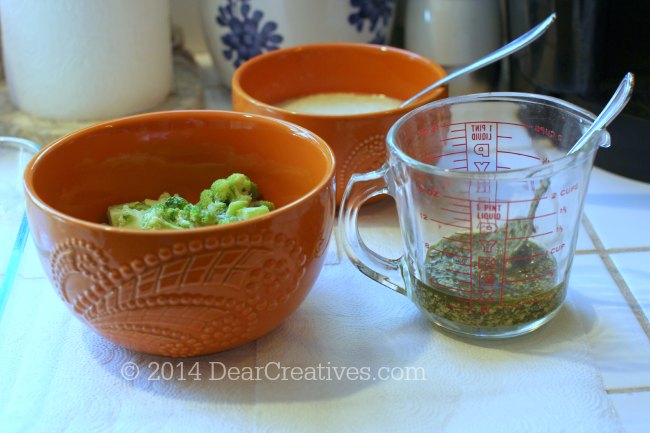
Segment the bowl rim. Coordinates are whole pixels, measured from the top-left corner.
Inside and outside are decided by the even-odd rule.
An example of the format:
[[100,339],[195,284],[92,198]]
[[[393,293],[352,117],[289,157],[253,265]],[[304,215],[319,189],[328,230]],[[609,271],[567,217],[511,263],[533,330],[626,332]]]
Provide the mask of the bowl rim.
[[[92,230],[107,233],[117,233],[144,236],[180,236],[211,232],[219,232],[265,221],[288,212],[313,198],[331,182],[335,173],[335,158],[332,149],[321,137],[305,128],[290,122],[266,116],[225,110],[174,110],[143,113],[103,121],[81,129],[76,130],[57,139],[45,146],[33,156],[26,166],[23,175],[23,185],[27,199],[32,201],[41,211],[58,220],[71,224],[79,225]],[[136,124],[141,121],[166,117],[185,119],[189,116],[213,117],[237,119],[241,120],[248,119],[257,122],[279,125],[288,132],[292,132],[302,136],[307,135],[311,137],[316,148],[322,153],[327,164],[327,171],[317,185],[297,199],[266,214],[247,220],[224,224],[220,224],[181,230],[144,230],[129,228],[122,228],[89,221],[69,215],[58,210],[46,203],[33,189],[34,171],[38,168],[38,164],[52,152],[69,141],[99,130],[119,126]]]
[[[446,77],[448,73],[440,64],[429,58],[409,50],[392,46],[366,43],[340,42],[338,43],[314,43],[282,48],[263,53],[248,60],[235,70],[231,83],[233,101],[236,93],[237,93],[257,107],[269,112],[276,112],[285,116],[293,116],[298,119],[331,119],[336,121],[345,120],[364,120],[379,117],[394,115],[402,115],[424,104],[439,99],[447,87],[446,85],[440,87],[405,106],[400,106],[386,110],[352,114],[318,114],[298,112],[284,109],[274,105],[266,103],[254,97],[244,90],[241,84],[241,76],[254,67],[270,58],[286,55],[292,55],[305,51],[312,51],[359,50],[369,52],[389,52],[430,65],[441,74],[438,79]],[[431,84],[436,80],[432,79]]]

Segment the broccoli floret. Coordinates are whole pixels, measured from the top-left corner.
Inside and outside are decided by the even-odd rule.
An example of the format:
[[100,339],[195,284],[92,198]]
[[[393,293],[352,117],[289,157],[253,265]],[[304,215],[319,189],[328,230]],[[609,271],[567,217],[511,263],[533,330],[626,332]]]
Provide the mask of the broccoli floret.
[[201,193],[199,202],[196,206],[207,207],[210,203],[219,202],[224,203],[227,205],[234,201],[249,200],[249,201],[256,200],[259,196],[257,185],[250,180],[247,176],[236,172],[225,179],[219,179],[214,182],[208,190],[205,190]]
[[157,204],[164,206],[164,208],[171,209],[182,209],[186,207],[189,203],[188,201],[181,197],[177,194],[173,195],[163,199]]
[[242,200],[232,201],[228,206],[226,213],[227,216],[239,216],[238,213],[240,210],[246,208],[250,203],[250,198],[249,196],[249,200]]
[[108,212],[109,223],[114,226],[144,229],[180,229],[235,222],[252,218],[269,212],[275,208],[272,202],[260,200],[257,185],[243,174],[235,173],[225,179],[218,179],[207,189],[201,192],[199,202],[194,205],[178,195],[171,195],[165,192],[156,200],[147,199],[142,202],[133,202],[109,207]]
[[162,198],[147,211],[146,214],[154,214],[166,222],[173,224],[177,224],[187,219],[184,214],[185,210],[191,205],[188,201],[178,195],[174,195],[166,198]]
[[142,221],[142,229],[154,230],[159,229],[172,229],[189,228],[189,226],[185,228],[182,224],[178,224],[174,221],[165,219],[165,216],[158,213],[152,212],[146,212],[144,217]]
[[245,220],[268,213],[270,211],[268,207],[264,206],[259,206],[255,207],[248,207],[238,210],[238,216]]
[[137,228],[141,228],[144,211],[150,207],[143,202],[133,202],[109,207],[107,212],[109,224],[118,227]]
[[263,206],[265,207],[270,211],[275,209],[275,206],[273,202],[263,200],[259,200],[254,202],[251,204],[251,207],[258,207]]
[[229,182],[225,179],[220,179],[215,181],[208,190],[204,190],[201,194],[201,199],[198,205],[206,206],[210,203],[217,202],[229,203],[233,198],[233,194],[230,187]]
[[188,228],[192,226],[184,215],[192,205],[180,196],[176,195],[172,196],[167,193],[163,193],[157,200],[147,199],[142,202],[133,202],[109,207],[108,212],[108,216],[109,224],[119,227],[147,229]]
[[227,211],[227,206],[225,203],[217,202],[213,202],[204,207],[197,205],[192,206],[190,210],[188,219],[192,222],[194,226],[203,226],[217,224],[218,222],[218,216],[223,214]]
[[248,177],[240,173],[236,173],[231,175],[226,179],[230,186],[231,190],[233,194],[233,200],[256,200],[258,197],[258,189],[256,184],[251,181]]

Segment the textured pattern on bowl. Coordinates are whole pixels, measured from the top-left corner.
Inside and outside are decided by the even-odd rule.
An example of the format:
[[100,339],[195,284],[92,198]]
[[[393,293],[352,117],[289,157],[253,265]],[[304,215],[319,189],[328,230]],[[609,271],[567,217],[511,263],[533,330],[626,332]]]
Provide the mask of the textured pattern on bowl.
[[[271,119],[226,112],[175,112],[136,116],[102,124],[74,133],[52,144],[32,161],[26,171],[27,206],[30,225],[43,265],[60,297],[77,317],[112,342],[143,352],[171,356],[191,356],[224,350],[250,341],[272,330],[300,305],[320,271],[334,218],[333,157],[324,142],[301,128]],[[280,205],[275,212],[245,222],[181,231],[139,231],[114,228],[100,224],[106,205],[154,196],[176,184],[180,194],[196,200],[199,191],[216,178],[235,171],[244,172],[259,183],[264,196]]]

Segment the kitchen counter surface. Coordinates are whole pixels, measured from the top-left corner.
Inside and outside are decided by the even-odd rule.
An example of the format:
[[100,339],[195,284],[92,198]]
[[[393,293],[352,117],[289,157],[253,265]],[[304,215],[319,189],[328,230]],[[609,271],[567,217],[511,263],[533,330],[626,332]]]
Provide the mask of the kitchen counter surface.
[[[597,374],[596,382],[605,394],[606,403],[613,407],[625,431],[631,433],[647,432],[650,427],[650,260],[650,184],[635,181],[595,168],[592,174],[569,287],[568,306],[559,323],[579,323],[585,334],[566,338],[585,343],[585,361]],[[0,422],[3,431],[42,431],[46,407],[73,405],[79,405],[80,399],[97,400],[96,404],[79,406],[87,415],[72,416],[73,410],[65,413],[70,419],[53,421],[53,426],[65,426],[67,431],[121,431],[126,427],[153,432],[152,420],[165,418],[163,411],[147,405],[144,420],[131,419],[132,425],[125,425],[119,414],[129,412],[127,400],[119,407],[113,398],[108,400],[109,409],[102,405],[102,389],[93,389],[91,383],[79,389],[96,394],[78,396],[58,395],[52,388],[59,383],[65,383],[67,393],[74,392],[79,373],[96,377],[98,382],[120,387],[124,396],[133,399],[134,404],[148,404],[143,394],[151,395],[168,393],[160,382],[141,387],[110,370],[109,365],[124,364],[138,356],[104,341],[71,318],[54,295],[46,280],[30,238],[12,291],[0,321],[0,384],[4,384],[0,402]],[[288,321],[293,322],[257,343],[256,351],[236,349],[215,360],[238,363],[250,356],[261,357],[261,347],[271,347],[282,337],[300,338],[289,331],[315,325],[318,318],[310,318],[305,312],[327,313],[347,324],[354,323],[343,317],[348,310],[336,310],[334,303],[316,311],[312,301]],[[384,240],[396,236],[398,229],[392,200],[385,200],[365,207],[361,216],[361,226],[370,244],[399,245]],[[201,72],[205,87],[206,108],[230,109],[228,90],[220,86],[210,68],[203,67]],[[350,265],[350,291],[383,294],[382,303],[389,296],[396,296],[397,302],[406,302],[360,274]],[[183,388],[171,396],[197,405],[224,397],[207,395],[202,387],[195,390],[201,394],[192,394],[192,388]],[[561,351],[562,330],[550,323],[549,330],[540,330],[536,342],[554,341]],[[327,266],[344,264],[347,260],[334,235],[328,253]],[[248,389],[255,384],[230,382],[224,385],[227,392],[236,394],[251,391],[256,398],[265,397],[261,390]],[[243,413],[230,418],[216,430],[236,431],[251,420]],[[278,413],[299,417],[297,403],[279,399],[280,403],[274,403]],[[401,311],[411,317],[411,308],[405,304],[376,320],[395,321],[394,311]],[[410,318],[402,326],[391,329],[407,333],[408,326],[423,327],[420,319]],[[225,411],[231,410],[246,398],[225,398]],[[340,398],[337,393],[326,394],[318,403],[328,405]],[[263,418],[269,423],[262,430],[277,431],[278,419]],[[49,355],[40,351],[50,344],[60,348]],[[74,372],[60,366],[79,361]],[[22,311],[29,298],[33,301],[33,311]],[[540,353],[553,354],[553,347],[539,347]],[[616,142],[611,149],[599,150],[616,156]],[[378,336],[378,329],[356,330]],[[463,341],[454,341],[447,347],[463,347]],[[349,393],[360,395],[367,390],[353,388]],[[350,302],[359,302],[359,296],[351,292]],[[558,340],[548,339],[551,331],[558,335]],[[370,322],[361,320],[356,327],[361,328]],[[497,396],[500,389],[485,389]],[[411,425],[407,418],[412,414],[405,414],[405,425]],[[263,416],[256,412],[258,425]],[[528,347],[525,341],[516,347]],[[310,336],[321,335],[314,330]]]

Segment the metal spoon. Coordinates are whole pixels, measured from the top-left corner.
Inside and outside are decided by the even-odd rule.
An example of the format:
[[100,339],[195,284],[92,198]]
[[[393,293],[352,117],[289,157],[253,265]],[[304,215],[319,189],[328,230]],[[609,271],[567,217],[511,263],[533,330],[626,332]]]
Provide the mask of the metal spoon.
[[[596,131],[606,128],[617,116],[624,108],[631,97],[634,84],[634,75],[628,72],[623,79],[607,104],[591,125],[566,154],[572,154],[580,151],[591,138]],[[536,189],[527,218],[515,221],[508,227],[508,237],[518,239],[510,246],[508,257],[514,257],[519,249],[526,243],[526,239],[533,234],[535,230],[532,222],[536,212],[540,199],[547,191],[550,185],[550,180],[544,179],[540,181],[540,186]]]
[[425,94],[436,88],[445,84],[461,75],[472,72],[497,61],[527,46],[538,38],[549,28],[556,18],[556,14],[553,13],[539,24],[530,30],[504,46],[491,53],[469,65],[462,68],[454,72],[435,82],[402,103],[400,107],[407,106],[415,101]]
[[582,149],[596,131],[606,128],[620,113],[627,104],[631,97],[634,84],[634,75],[628,72],[623,79],[607,104],[591,125],[580,138],[572,147],[567,154],[572,154],[577,152]]

